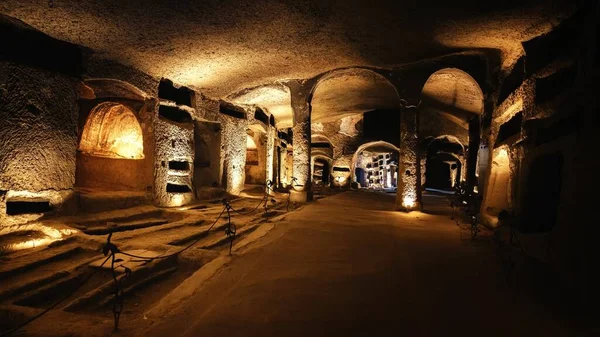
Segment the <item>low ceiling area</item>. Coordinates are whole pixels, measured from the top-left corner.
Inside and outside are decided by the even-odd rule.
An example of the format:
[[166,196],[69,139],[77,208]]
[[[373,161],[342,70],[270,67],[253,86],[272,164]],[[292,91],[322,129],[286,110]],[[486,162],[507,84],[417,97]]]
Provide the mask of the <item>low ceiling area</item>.
[[[307,0],[206,0],[202,1],[184,0],[105,0],[101,1],[81,0],[2,0],[0,4],[0,13],[19,19],[53,37],[89,47],[100,57],[114,60],[139,69],[157,78],[166,77],[179,84],[190,86],[213,98],[223,98],[240,91],[293,78],[309,78],[332,69],[355,66],[391,68],[409,62],[473,48],[491,48],[501,53],[503,64],[508,64],[522,52],[520,42],[544,33],[573,12],[575,6],[571,0],[546,0],[502,1],[458,0],[451,2],[436,0],[417,0],[372,2],[355,0],[341,1]],[[270,89],[257,93],[250,101],[266,95],[266,100],[275,114],[285,94]],[[323,94],[324,100],[330,99],[333,94]],[[359,81],[348,85],[363,85]]]

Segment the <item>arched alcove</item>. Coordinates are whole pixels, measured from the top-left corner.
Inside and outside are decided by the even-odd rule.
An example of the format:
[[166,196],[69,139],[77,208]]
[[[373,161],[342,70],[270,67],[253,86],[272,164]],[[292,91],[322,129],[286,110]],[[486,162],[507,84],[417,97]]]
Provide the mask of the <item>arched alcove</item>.
[[90,156],[95,156],[124,159],[144,159],[142,130],[135,114],[129,109],[123,105],[116,103],[106,102],[100,104],[91,110],[84,127],[79,147],[79,151]]
[[464,179],[464,171],[465,161],[464,157],[465,151],[464,147],[456,136],[444,135],[436,138],[428,142],[423,160],[422,170],[422,183],[425,188],[440,190],[449,190],[453,188]]
[[[115,190],[144,190],[152,186],[152,149],[144,146],[152,143],[149,131],[144,131],[138,117],[138,111],[131,106],[124,103],[109,101],[104,101],[93,107],[87,114],[82,130],[77,154],[76,187],[97,188]],[[86,116],[84,111],[81,118]]]
[[[399,158],[399,148],[392,144],[384,141],[376,141],[362,144],[353,155],[351,165],[351,169],[352,181],[358,183],[362,188],[370,185],[377,186],[381,188],[392,188],[397,187],[397,173]],[[369,152],[365,159],[363,155],[364,152]],[[376,174],[372,172],[370,171],[376,171]]]

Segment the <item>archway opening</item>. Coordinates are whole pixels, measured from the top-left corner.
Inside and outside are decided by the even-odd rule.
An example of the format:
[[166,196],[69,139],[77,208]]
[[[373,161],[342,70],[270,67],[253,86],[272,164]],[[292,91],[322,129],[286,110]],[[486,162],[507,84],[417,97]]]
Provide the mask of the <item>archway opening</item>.
[[424,170],[424,179],[422,179],[422,183],[426,189],[432,190],[443,191],[451,190],[462,181],[464,181],[464,147],[456,137],[446,135],[437,138],[429,142],[427,147]]
[[79,151],[87,155],[123,159],[144,159],[143,146],[143,139],[142,130],[135,114],[129,109],[123,105],[116,103],[106,102],[100,104],[93,109],[88,117],[83,130],[79,147]]
[[[195,156],[194,157],[194,185],[198,194],[202,191],[199,187],[215,187],[219,186],[221,171],[220,159],[221,129],[219,123],[196,121],[194,131]],[[198,195],[199,199],[202,196]]]
[[248,129],[246,139],[246,154],[245,177],[245,184],[258,185],[264,185],[266,181],[266,134],[256,129]]
[[317,186],[329,186],[330,182],[330,177],[331,173],[329,160],[321,157],[317,157],[314,161],[313,168],[313,184]]
[[152,187],[152,155],[144,152],[144,133],[137,116],[130,106],[114,102],[102,102],[91,109],[87,115],[82,114],[82,118],[86,117],[81,136],[77,153],[76,174],[76,187],[110,190],[145,190]]
[[395,146],[387,142],[380,141],[364,144],[358,148],[353,157],[352,164],[353,181],[358,188],[365,188],[389,191],[392,192],[397,190],[398,182],[399,149]]
[[528,177],[528,188],[529,196],[527,200],[526,214],[523,223],[522,231],[530,233],[535,232],[546,232],[551,231],[557,221],[562,185],[562,172],[564,159],[560,153],[542,156],[535,159],[531,164]]

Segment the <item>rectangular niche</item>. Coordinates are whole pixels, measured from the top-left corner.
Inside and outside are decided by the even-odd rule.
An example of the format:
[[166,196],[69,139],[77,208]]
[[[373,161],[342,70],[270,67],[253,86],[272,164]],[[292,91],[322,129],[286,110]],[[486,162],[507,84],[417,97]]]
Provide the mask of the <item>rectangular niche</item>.
[[166,187],[166,191],[169,193],[190,193],[191,191],[192,190],[188,187],[190,186],[177,184],[168,183]]
[[30,200],[8,200],[6,203],[6,213],[9,215],[34,214],[39,214],[49,212],[53,210],[53,209],[49,201],[45,200],[35,199]]
[[350,168],[346,167],[333,167],[333,171],[336,172],[350,172]]
[[159,105],[159,116],[168,120],[178,123],[191,123],[192,119],[189,113],[176,107],[164,105]]
[[262,122],[266,125],[269,125],[269,118],[263,110],[259,108],[258,107],[255,111],[255,119],[256,119]]
[[169,161],[169,169],[172,170],[189,171],[190,169],[190,167],[189,162],[185,161]]
[[219,107],[219,112],[226,115],[236,118],[243,119],[247,119],[246,114],[244,111],[240,111],[236,109],[232,106],[221,104]]
[[169,100],[174,102],[178,105],[184,105],[192,107],[192,103],[194,92],[188,88],[184,87],[176,88],[173,84],[173,82],[167,79],[162,79],[159,84],[158,91],[158,97],[160,98]]

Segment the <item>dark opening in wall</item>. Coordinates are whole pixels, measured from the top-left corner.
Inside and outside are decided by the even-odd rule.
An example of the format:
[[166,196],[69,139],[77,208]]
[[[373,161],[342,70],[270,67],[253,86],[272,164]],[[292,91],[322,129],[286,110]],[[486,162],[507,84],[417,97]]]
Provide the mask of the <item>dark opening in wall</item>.
[[275,119],[273,115],[271,115],[269,119],[269,124],[274,127],[275,125]]
[[553,228],[557,221],[561,190],[562,186],[562,176],[563,158],[561,154],[550,154],[538,158],[532,162],[529,173],[529,181],[528,185],[529,197],[527,198],[526,217],[521,230],[528,233],[541,232],[548,232]]
[[6,213],[9,215],[32,214],[46,213],[52,211],[52,207],[48,200],[10,200],[6,202]]
[[179,123],[191,123],[192,119],[189,113],[176,107],[171,106],[159,105],[159,116],[171,121]]
[[562,119],[553,123],[549,126],[545,127],[542,126],[534,127],[536,136],[535,137],[535,144],[536,146],[553,141],[559,138],[576,132],[578,127],[578,122],[576,116],[570,116],[570,117]]
[[572,16],[562,21],[558,26],[548,33],[534,38],[528,41],[522,43],[527,59],[525,65],[527,74],[533,74],[543,68],[569,51],[574,50],[574,46],[578,41],[579,32],[583,29],[581,27],[584,21],[585,12],[579,11]]
[[399,146],[400,134],[400,128],[388,127],[391,125],[400,125],[401,113],[399,110],[375,110],[364,113],[363,132],[364,139],[376,139],[388,142],[396,146]]
[[496,141],[496,147],[500,145],[504,141],[511,137],[520,133],[521,129],[522,121],[522,116],[523,118],[522,112],[519,112],[507,122],[501,125]]
[[336,172],[349,172],[351,171],[350,168],[346,167],[333,167],[333,171]]
[[187,193],[191,192],[191,189],[188,187],[190,186],[177,184],[168,183],[166,189],[167,192],[172,193]]
[[234,107],[233,105],[227,104],[223,102],[220,103],[219,109],[220,113],[233,117],[243,119],[247,119],[245,111],[241,110],[241,108]]
[[169,169],[174,170],[188,171],[190,168],[189,162],[185,161],[169,161]]
[[329,148],[332,146],[327,142],[315,142],[317,143],[313,143],[310,145],[314,148]]
[[511,72],[505,79],[502,84],[502,85],[498,99],[498,104],[502,103],[509,95],[520,87],[525,78],[525,58],[521,56],[513,68]]
[[574,85],[575,80],[577,76],[577,70],[575,66],[571,66],[560,70],[546,77],[536,79],[536,97],[536,102],[540,103],[545,102],[554,98],[558,95]]
[[256,108],[255,113],[255,119],[256,119],[262,122],[266,125],[270,124],[269,123],[269,118],[263,110],[259,108]]
[[192,106],[192,99],[194,92],[186,87],[175,88],[172,81],[163,78],[160,82],[158,89],[158,97],[176,102],[176,104],[181,105]]

